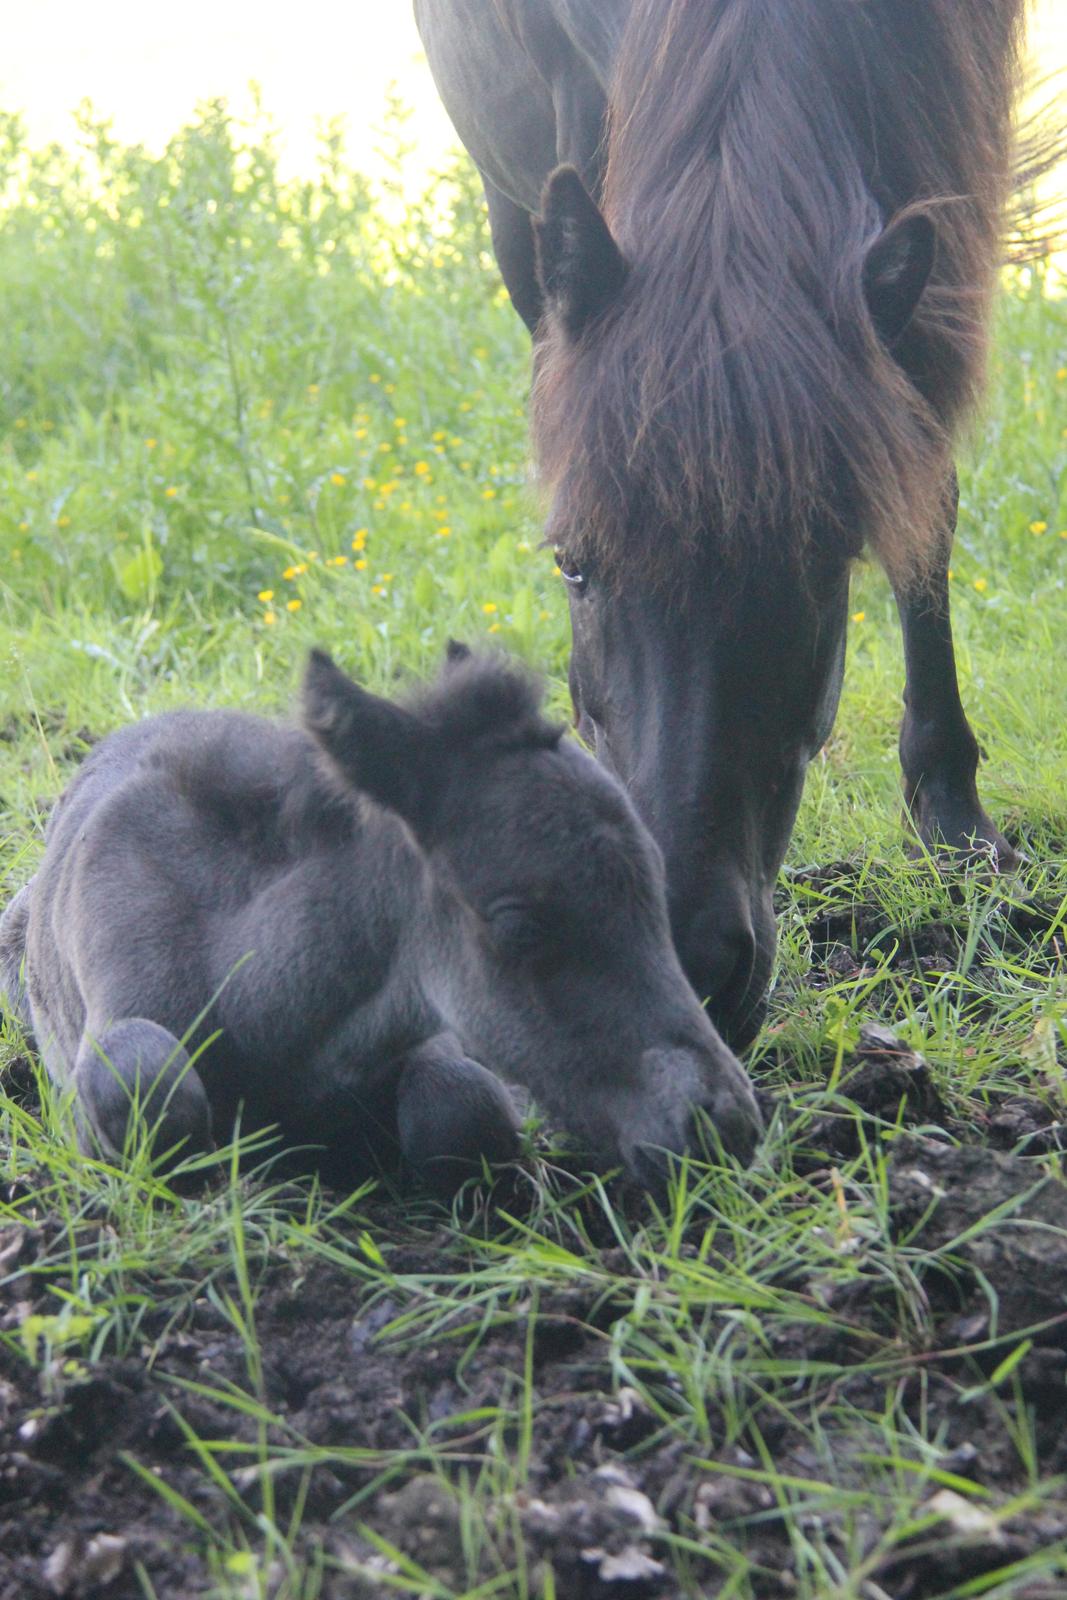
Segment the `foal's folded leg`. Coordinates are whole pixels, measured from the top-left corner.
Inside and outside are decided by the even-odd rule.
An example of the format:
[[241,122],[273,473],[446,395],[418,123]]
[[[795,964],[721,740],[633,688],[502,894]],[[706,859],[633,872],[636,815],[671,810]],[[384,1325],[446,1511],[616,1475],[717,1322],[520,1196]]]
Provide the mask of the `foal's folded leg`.
[[155,1150],[161,1155],[186,1156],[212,1148],[210,1108],[204,1086],[185,1049],[174,1035],[146,1018],[127,1018],[107,1026],[94,1036],[87,1029],[79,1048],[73,1077],[80,1144],[87,1152],[121,1156],[129,1138],[131,1117],[136,1110],[142,1115]]
[[483,1066],[464,1055],[458,1040],[444,1033],[407,1053],[402,1062],[397,1093],[397,1122],[401,1149],[405,1158],[433,1189],[448,1196],[480,1169],[483,1160],[493,1163],[511,1160],[518,1152],[519,1117],[505,1085]]
[[24,886],[7,905],[0,917],[0,1007],[16,1018],[27,1031],[31,1031],[31,1019],[25,983],[24,962],[32,883]]

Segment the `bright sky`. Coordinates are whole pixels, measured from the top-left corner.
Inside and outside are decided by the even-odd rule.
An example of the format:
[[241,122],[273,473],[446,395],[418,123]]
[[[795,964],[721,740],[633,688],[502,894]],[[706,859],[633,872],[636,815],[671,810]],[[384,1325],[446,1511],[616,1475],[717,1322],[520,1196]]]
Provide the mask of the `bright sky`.
[[265,108],[282,131],[287,167],[305,171],[313,159],[316,120],[341,115],[347,118],[352,156],[362,166],[361,149],[372,147],[390,83],[395,81],[415,113],[412,130],[425,162],[432,163],[455,139],[438,101],[413,22],[411,0],[171,0],[164,4],[145,4],[143,0],[20,0],[4,7],[3,52],[0,58],[0,105],[24,113],[32,143],[68,142],[72,136],[71,111],[87,96],[98,112],[112,119],[119,139],[159,148],[188,119],[196,100],[225,96],[237,112],[249,108],[248,84],[259,83]]
[[[422,57],[409,0],[185,0],[154,6],[140,0],[16,0],[4,6],[3,53],[0,63],[0,106],[24,112],[33,144],[71,139],[70,113],[85,96],[92,100],[98,112],[113,119],[117,137],[157,148],[187,119],[197,99],[225,96],[237,111],[248,105],[247,84],[259,82],[265,105],[283,133],[288,168],[299,171],[308,168],[314,149],[316,117],[346,116],[352,154],[360,166],[373,166],[374,125],[380,120],[389,83],[394,81],[415,112],[412,133],[420,148],[420,166],[432,165],[453,138]],[[1036,0],[1034,49],[1043,71],[1067,64],[1067,0]]]

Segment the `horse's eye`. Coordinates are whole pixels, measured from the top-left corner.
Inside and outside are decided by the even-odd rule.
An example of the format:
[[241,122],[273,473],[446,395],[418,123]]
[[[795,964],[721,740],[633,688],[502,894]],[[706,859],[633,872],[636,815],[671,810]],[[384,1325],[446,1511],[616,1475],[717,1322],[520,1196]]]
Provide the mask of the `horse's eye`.
[[562,576],[568,585],[578,592],[584,591],[587,585],[587,578],[585,573],[571,557],[561,548],[557,547],[554,552],[556,563]]

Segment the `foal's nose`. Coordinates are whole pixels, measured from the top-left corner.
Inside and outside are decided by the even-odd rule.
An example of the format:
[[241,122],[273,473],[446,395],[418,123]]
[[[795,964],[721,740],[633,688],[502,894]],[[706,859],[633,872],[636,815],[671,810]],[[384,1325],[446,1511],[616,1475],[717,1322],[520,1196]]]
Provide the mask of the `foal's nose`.
[[647,1050],[642,1057],[642,1074],[652,1093],[624,1131],[623,1158],[644,1182],[660,1182],[668,1173],[671,1156],[686,1152],[713,1155],[712,1144],[747,1165],[752,1158],[762,1131],[762,1120],[752,1088],[739,1062],[701,1017],[703,1039],[696,1045]]

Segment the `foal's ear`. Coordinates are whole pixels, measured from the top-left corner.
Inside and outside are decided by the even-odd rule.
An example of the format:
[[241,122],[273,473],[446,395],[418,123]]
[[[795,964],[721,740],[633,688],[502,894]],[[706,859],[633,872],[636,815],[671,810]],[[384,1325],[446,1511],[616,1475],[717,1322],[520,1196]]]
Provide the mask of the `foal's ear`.
[[430,730],[413,713],[365,690],[348,678],[325,652],[313,650],[303,678],[302,722],[346,784],[399,814],[417,830],[428,823],[434,786],[431,782],[433,740]]
[[449,638],[446,643],[445,654],[445,662],[446,668],[455,666],[470,659],[472,654],[470,647],[465,643],[454,638]]
[[868,250],[863,267],[863,287],[871,317],[882,342],[889,347],[902,335],[913,317],[928,283],[936,259],[937,237],[934,224],[927,212],[911,211],[892,221]]
[[628,267],[601,213],[573,166],[560,166],[550,175],[543,193],[541,218],[534,218],[538,276],[547,307],[559,318],[570,337],[577,338],[616,299],[624,284]]

